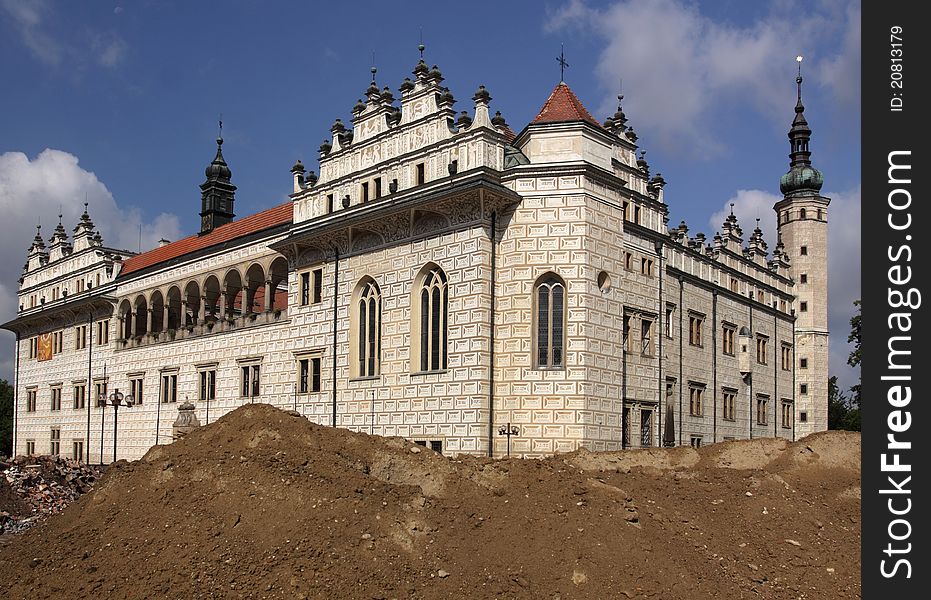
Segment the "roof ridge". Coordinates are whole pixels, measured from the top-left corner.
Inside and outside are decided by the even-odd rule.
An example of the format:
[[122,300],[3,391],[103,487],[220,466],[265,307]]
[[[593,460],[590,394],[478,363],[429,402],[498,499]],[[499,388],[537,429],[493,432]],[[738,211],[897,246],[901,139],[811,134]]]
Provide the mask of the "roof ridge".
[[135,272],[182,256],[279,225],[293,221],[293,202],[289,200],[281,204],[227,223],[205,234],[195,234],[133,256],[124,260],[120,276]]

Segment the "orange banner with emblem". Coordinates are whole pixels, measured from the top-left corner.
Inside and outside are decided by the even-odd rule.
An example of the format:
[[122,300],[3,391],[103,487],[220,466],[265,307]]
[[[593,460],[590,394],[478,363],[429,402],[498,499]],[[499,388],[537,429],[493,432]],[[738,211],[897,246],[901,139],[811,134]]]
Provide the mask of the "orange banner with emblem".
[[38,338],[38,352],[37,361],[45,361],[53,359],[53,333],[47,333],[45,334],[41,334]]

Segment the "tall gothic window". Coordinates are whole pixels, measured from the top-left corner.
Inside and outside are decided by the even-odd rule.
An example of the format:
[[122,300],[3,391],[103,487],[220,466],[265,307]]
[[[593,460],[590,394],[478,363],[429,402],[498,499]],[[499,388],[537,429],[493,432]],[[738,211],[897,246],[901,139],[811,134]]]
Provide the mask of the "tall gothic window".
[[555,274],[549,273],[540,278],[537,282],[534,289],[535,306],[536,352],[536,367],[541,368],[556,368],[565,366],[565,320],[566,306],[565,283]]
[[362,377],[372,377],[378,375],[380,362],[381,306],[381,297],[379,288],[373,280],[369,279],[360,284],[355,302],[357,347],[356,346],[357,376]]
[[420,372],[432,371],[447,369],[448,316],[448,288],[446,275],[439,266],[432,265],[421,278],[416,301],[419,312],[419,342]]

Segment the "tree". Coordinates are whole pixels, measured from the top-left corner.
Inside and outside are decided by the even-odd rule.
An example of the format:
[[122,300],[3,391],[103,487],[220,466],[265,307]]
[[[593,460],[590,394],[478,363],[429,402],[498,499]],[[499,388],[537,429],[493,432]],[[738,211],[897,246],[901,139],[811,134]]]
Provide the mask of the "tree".
[[[860,366],[861,362],[861,301],[857,300],[853,302],[856,309],[856,314],[850,319],[851,331],[848,337],[848,343],[854,343],[854,348],[849,355],[847,362],[851,367],[856,368]],[[859,413],[861,398],[861,386],[860,381],[849,389],[852,393],[851,404],[855,406]]]
[[13,387],[5,380],[0,378],[0,455],[10,456],[12,452],[13,426]]
[[[856,431],[861,431],[861,398],[860,394],[861,386],[859,382],[850,388],[851,395],[848,399],[839,389],[836,376],[832,376],[829,381],[828,394],[828,429],[838,429]],[[847,361],[850,366],[855,368],[861,365],[861,301],[857,300],[853,303],[857,311],[850,320],[851,332],[848,337],[848,342],[854,343],[854,348],[849,355]]]

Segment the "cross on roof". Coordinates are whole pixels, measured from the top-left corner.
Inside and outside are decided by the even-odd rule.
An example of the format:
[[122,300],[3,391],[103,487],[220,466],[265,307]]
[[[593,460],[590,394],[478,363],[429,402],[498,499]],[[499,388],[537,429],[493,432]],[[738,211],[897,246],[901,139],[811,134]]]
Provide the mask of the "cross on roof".
[[561,43],[561,51],[560,55],[556,59],[560,66],[560,82],[564,81],[564,70],[569,67],[569,65],[564,56],[564,47]]

